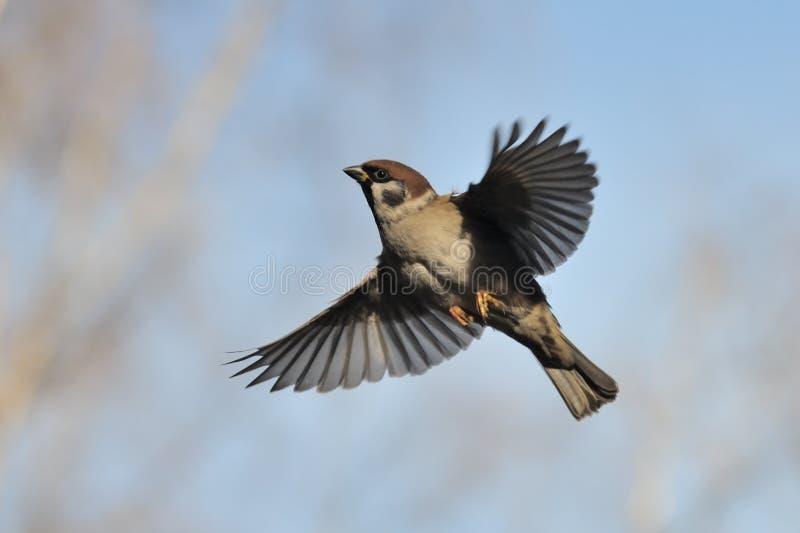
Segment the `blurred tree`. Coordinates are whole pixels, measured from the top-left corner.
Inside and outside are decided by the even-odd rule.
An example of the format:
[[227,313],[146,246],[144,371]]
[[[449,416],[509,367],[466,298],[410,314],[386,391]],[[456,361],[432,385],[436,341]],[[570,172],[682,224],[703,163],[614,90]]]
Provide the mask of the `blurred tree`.
[[[260,2],[245,2],[228,23],[211,58],[168,125],[162,114],[171,106],[164,91],[167,73],[154,50],[153,21],[146,3],[77,0],[62,2],[31,1],[0,5],[0,182],[4,215],[0,301],[0,442],[0,497],[17,481],[33,488],[36,499],[16,502],[19,529],[44,531],[137,529],[159,509],[141,502],[159,498],[150,488],[132,486],[123,506],[102,510],[85,524],[63,497],[91,460],[80,452],[108,396],[125,370],[126,347],[141,333],[141,309],[157,306],[189,257],[200,234],[203,209],[191,194],[191,186],[260,43],[272,11]],[[167,128],[154,162],[142,164],[140,149],[130,131]],[[176,459],[191,460],[190,454],[166,454],[148,468],[158,471],[167,462],[174,470]],[[165,451],[184,434],[163,435]]]

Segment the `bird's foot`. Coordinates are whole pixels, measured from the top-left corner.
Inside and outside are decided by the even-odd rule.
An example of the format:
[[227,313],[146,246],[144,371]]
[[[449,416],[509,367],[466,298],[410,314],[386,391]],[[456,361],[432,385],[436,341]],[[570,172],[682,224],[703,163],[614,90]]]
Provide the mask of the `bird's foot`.
[[498,307],[502,308],[502,303],[486,290],[479,290],[476,294],[476,305],[479,312],[485,323],[489,317],[490,306]]
[[452,306],[449,308],[449,312],[455,319],[459,324],[465,327],[474,321],[473,317],[468,314],[459,306]]

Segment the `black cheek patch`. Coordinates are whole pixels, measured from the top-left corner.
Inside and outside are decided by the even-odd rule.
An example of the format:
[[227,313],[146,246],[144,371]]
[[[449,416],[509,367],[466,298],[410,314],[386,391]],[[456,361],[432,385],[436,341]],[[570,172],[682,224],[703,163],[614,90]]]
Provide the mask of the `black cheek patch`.
[[382,192],[382,202],[390,207],[395,207],[399,205],[405,201],[405,191],[401,190],[386,190]]

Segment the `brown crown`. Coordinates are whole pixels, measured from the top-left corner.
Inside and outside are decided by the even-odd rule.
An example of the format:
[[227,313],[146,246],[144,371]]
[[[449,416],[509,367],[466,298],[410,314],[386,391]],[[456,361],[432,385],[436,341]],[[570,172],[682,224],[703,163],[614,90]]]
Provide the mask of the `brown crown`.
[[379,159],[365,162],[361,167],[368,168],[382,168],[387,171],[392,178],[404,182],[411,198],[417,197],[433,189],[425,177],[411,167],[395,161],[389,160]]

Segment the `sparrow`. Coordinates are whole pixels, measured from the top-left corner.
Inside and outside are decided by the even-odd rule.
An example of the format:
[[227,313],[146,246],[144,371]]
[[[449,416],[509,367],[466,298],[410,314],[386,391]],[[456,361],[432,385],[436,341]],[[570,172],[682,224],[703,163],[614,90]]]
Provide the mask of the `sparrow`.
[[617,397],[618,383],[583,354],[565,335],[535,277],[551,273],[575,251],[588,229],[597,177],[585,151],[579,151],[580,140],[565,141],[566,125],[542,139],[546,124],[543,119],[524,140],[520,141],[521,123],[516,121],[502,147],[500,128],[495,128],[489,165],[481,180],[460,194],[439,195],[421,173],[397,161],[377,159],[343,169],[362,190],[376,223],[382,246],[377,265],[362,282],[318,315],[284,337],[231,362],[253,361],[231,377],[258,370],[248,387],[276,378],[272,391],[292,386],[297,392],[314,388],[322,392],[380,380],[384,376],[419,375],[465,348],[489,326],[528,348],[540,363],[575,419],[586,417]]

